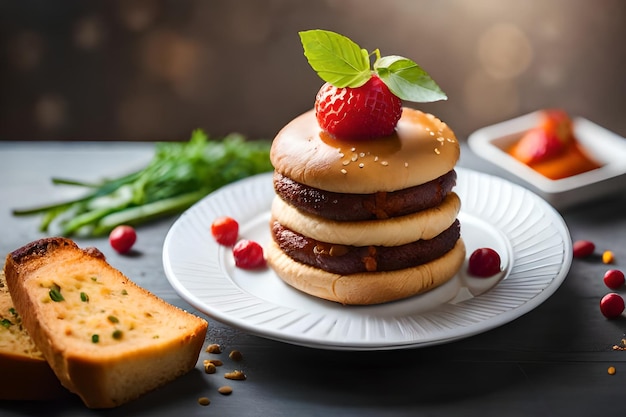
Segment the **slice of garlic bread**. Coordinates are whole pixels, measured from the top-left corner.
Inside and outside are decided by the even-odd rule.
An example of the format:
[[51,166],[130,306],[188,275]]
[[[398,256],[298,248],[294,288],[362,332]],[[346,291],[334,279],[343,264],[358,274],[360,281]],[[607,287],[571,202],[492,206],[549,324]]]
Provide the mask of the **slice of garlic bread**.
[[63,238],[46,238],[31,243],[7,255],[5,266],[6,281],[16,308],[21,313],[24,326],[63,385],[80,397],[89,408],[109,408],[118,406],[181,376],[195,367],[207,330],[207,321],[173,306],[137,285],[108,263],[102,253],[95,248],[81,249],[71,240]]

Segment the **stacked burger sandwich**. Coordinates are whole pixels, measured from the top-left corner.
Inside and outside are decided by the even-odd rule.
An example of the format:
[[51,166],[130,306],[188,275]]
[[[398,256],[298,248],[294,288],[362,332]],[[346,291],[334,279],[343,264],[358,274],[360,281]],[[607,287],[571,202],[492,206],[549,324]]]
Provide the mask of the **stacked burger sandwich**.
[[465,258],[465,250],[457,217],[460,209],[460,198],[452,191],[456,180],[455,165],[459,157],[459,144],[452,130],[444,123],[432,115],[402,106],[402,99],[421,102],[445,99],[445,95],[426,73],[412,61],[398,56],[382,57],[377,50],[374,71],[370,69],[370,55],[349,39],[333,32],[315,30],[300,33],[305,53],[311,65],[326,82],[317,95],[314,109],[299,116],[285,126],[274,139],[270,157],[275,170],[273,179],[276,196],[272,205],[270,226],[273,239],[266,251],[269,264],[284,282],[310,295],[344,304],[365,305],[394,301],[425,292],[450,280],[460,268]]

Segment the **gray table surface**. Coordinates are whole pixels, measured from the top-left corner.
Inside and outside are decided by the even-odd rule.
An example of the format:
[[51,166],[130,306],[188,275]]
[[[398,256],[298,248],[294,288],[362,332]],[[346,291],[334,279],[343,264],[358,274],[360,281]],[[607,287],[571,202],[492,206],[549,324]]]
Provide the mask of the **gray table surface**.
[[[431,347],[389,351],[359,352],[320,350],[264,339],[227,326],[209,318],[207,341],[221,344],[225,350],[239,349],[245,357],[239,366],[249,378],[245,381],[227,381],[223,376],[224,369],[213,375],[204,374],[201,363],[207,356],[202,353],[196,370],[162,388],[124,406],[110,410],[89,410],[75,397],[53,402],[0,402],[0,416],[54,415],[239,416],[417,416],[565,415],[570,416],[600,415],[607,412],[622,412],[626,380],[626,352],[612,350],[624,337],[626,318],[608,321],[599,313],[599,300],[608,290],[600,279],[608,267],[594,258],[585,260],[575,259],[563,284],[552,297],[531,312],[501,327],[466,339]],[[0,142],[0,252],[4,254],[44,235],[37,230],[38,218],[15,218],[10,210],[68,197],[76,190],[51,185],[50,176],[95,179],[143,166],[152,157],[153,143],[56,143]],[[175,221],[173,217],[139,228],[138,256],[127,257],[114,254],[105,239],[77,239],[80,246],[96,246],[104,252],[110,263],[143,286],[171,303],[193,311],[176,293],[165,278],[161,258],[163,241],[170,226]],[[620,194],[561,212],[574,239],[588,239],[596,242],[599,250],[614,250],[618,268],[626,269],[626,195]],[[485,165],[464,146],[460,166],[507,176],[495,167]],[[225,383],[234,387],[233,395],[223,397],[216,389]],[[213,401],[206,407],[198,405],[197,399],[204,395]],[[615,366],[617,373],[611,376],[607,372],[608,366]]]

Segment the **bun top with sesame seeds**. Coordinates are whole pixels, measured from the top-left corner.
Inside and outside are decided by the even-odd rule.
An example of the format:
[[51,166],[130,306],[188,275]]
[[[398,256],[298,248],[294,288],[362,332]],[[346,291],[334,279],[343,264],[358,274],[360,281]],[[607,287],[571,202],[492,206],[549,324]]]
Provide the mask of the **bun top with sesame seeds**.
[[319,127],[313,109],[294,119],[279,132],[273,141],[270,158],[276,171],[297,182],[323,190],[342,193],[367,194],[385,191],[395,191],[422,184],[437,178],[452,170],[459,159],[460,147],[454,132],[443,122],[433,115],[404,107],[394,135],[366,140],[337,140]]

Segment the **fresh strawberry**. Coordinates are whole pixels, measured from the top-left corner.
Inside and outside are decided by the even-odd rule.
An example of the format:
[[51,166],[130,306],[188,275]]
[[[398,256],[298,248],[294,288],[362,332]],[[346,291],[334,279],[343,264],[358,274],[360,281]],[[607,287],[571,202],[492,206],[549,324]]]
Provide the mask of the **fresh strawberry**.
[[340,138],[353,139],[364,139],[391,135],[394,131],[402,112],[402,101],[392,93],[382,80],[377,75],[373,75],[363,86],[355,88],[348,87],[338,88],[328,83],[324,84],[317,94],[315,104],[316,117],[321,128],[333,135]]
[[543,161],[554,157],[564,153],[569,145],[574,142],[572,123],[570,119],[566,113],[560,110],[549,110],[544,112],[543,119],[539,126],[528,131],[520,140],[517,144],[512,155],[525,164],[531,164]]
[[[329,31],[317,30],[299,32],[305,54],[310,65],[326,83],[322,87],[316,96],[315,109],[318,122],[321,128],[339,139],[364,139],[388,136],[393,133],[402,112],[402,100],[414,102],[429,102],[448,99],[446,95],[428,74],[412,60],[397,55],[381,56],[379,49],[370,53],[345,36]],[[376,57],[372,66],[371,57]]]

